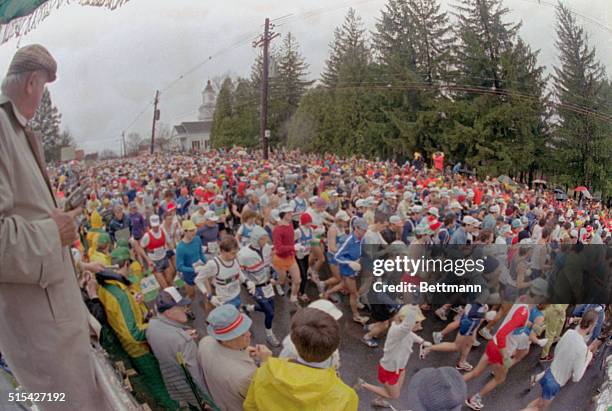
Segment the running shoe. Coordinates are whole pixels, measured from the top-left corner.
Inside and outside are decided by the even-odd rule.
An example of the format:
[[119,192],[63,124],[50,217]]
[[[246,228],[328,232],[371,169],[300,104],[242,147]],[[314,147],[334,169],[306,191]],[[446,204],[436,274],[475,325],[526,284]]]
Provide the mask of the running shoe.
[[468,372],[472,370],[473,368],[473,366],[467,362],[461,362],[456,364],[455,368],[460,371],[464,371]]
[[485,339],[488,340],[490,340],[494,337],[486,327],[479,329],[479,335]]
[[426,341],[424,341],[421,345],[420,343],[419,352],[420,359],[425,359],[425,358],[428,353],[427,347],[431,347],[432,344],[430,342]]
[[284,296],[285,294],[285,292],[282,285],[280,284],[275,284],[276,294],[280,296]]
[[443,336],[442,332],[433,332],[432,335],[434,343],[435,344],[440,344],[443,340],[444,337]]
[[255,311],[255,305],[253,304],[246,304],[242,306],[244,311],[247,313],[251,313]]
[[481,396],[477,394],[472,397],[466,400],[465,403],[467,406],[473,410],[481,410],[484,406]]
[[273,347],[278,347],[281,345],[276,336],[272,333],[271,333],[266,336],[266,341],[268,344],[269,345]]
[[378,397],[372,401],[371,404],[373,407],[378,408],[390,408],[390,405],[388,401],[380,397]]
[[434,313],[439,319],[443,321],[447,321],[447,315],[446,310],[442,307],[437,309],[436,309]]
[[364,337],[361,338],[361,341],[366,345],[371,348],[375,348],[378,347],[378,343],[371,338],[368,338],[364,336]]
[[357,308],[361,310],[365,309],[365,305],[360,301],[358,299],[357,304]]
[[369,317],[365,316],[357,315],[355,316],[353,316],[353,321],[355,322],[363,325],[364,324],[369,320]]
[[476,339],[475,339],[472,344],[472,347],[479,347],[481,346],[481,342]]

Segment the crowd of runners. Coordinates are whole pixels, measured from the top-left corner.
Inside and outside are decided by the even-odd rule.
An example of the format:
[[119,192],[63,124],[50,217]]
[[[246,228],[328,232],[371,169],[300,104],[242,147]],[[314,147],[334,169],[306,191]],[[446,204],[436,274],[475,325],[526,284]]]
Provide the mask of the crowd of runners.
[[[80,239],[72,248],[87,306],[103,326],[103,342],[125,351],[157,406],[170,409],[207,407],[224,410],[357,410],[359,393],[366,389],[376,395],[371,407],[389,408],[405,389],[411,400],[400,409],[439,410],[498,408],[486,404],[487,394],[503,384],[508,372],[533,349],[541,350],[540,361],[549,365],[544,373],[532,376],[532,383],[541,385],[541,395],[526,409],[543,410],[570,379],[578,382],[602,345],[609,344],[608,328],[609,306],[602,304],[533,304],[533,297],[547,296],[558,261],[588,245],[601,245],[603,265],[609,267],[612,257],[608,246],[612,239],[612,215],[606,206],[581,194],[564,200],[542,186],[532,189],[503,176],[478,178],[457,168],[445,167],[443,153],[436,153],[431,163],[419,155],[403,164],[278,151],[265,161],[256,153],[236,149],[187,155],[167,154],[96,162],[95,166],[71,162],[49,170],[59,200],[67,198],[79,184],[87,188],[88,199],[83,210]],[[497,270],[499,285],[493,285],[499,303],[437,304],[423,296],[420,301],[401,300],[372,292],[372,259],[387,244],[406,245],[414,258],[428,245],[501,245],[505,255],[488,259],[483,275]],[[377,367],[378,381],[341,381],[339,346],[343,305],[350,307],[350,319],[364,328],[362,342],[369,347],[383,346],[380,362],[363,366]],[[406,369],[414,348],[420,358],[447,354],[449,367],[425,368],[405,382]],[[291,327],[278,336],[273,329],[278,300],[285,297],[293,314]],[[206,336],[196,335],[191,305],[202,304],[208,326]],[[254,316],[264,317],[265,344],[252,344],[250,330]],[[427,314],[448,322],[445,328],[426,336],[420,331]],[[468,391],[466,383],[490,369],[493,376],[477,392]],[[485,352],[477,364],[466,361],[472,346],[486,344]],[[604,270],[600,291],[608,297],[610,281]]]

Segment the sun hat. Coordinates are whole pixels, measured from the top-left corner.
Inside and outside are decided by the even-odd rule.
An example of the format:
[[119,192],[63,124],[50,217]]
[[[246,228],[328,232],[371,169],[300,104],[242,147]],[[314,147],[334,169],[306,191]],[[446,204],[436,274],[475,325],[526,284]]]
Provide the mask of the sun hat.
[[410,405],[411,411],[460,411],[467,396],[467,386],[460,372],[451,367],[442,367],[438,368],[427,368],[419,370],[411,379],[407,390],[408,397],[405,403]]
[[248,331],[252,324],[252,320],[247,316],[239,312],[233,305],[226,304],[216,308],[209,313],[207,320],[208,325],[207,328],[208,335],[219,341],[228,341],[241,336]]
[[167,287],[160,292],[156,300],[156,307],[158,312],[162,313],[176,306],[188,306],[191,304],[191,300],[189,298],[183,297],[175,287]]
[[518,219],[513,219],[511,225],[512,229],[518,229],[522,227],[522,224],[520,220]]
[[185,232],[186,231],[196,230],[197,227],[196,226],[193,222],[193,221],[189,219],[190,220],[184,220],[182,223],[182,228]]
[[324,299],[321,299],[314,301],[308,305],[308,308],[312,308],[317,309],[326,313],[333,317],[337,322],[343,315],[342,311],[337,308],[331,301]]

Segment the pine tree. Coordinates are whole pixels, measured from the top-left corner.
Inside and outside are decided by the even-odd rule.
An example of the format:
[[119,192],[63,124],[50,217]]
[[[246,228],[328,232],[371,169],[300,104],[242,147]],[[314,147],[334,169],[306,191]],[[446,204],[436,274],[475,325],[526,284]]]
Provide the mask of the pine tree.
[[216,102],[211,131],[211,140],[213,147],[222,147],[223,145],[224,121],[232,116],[232,95],[234,88],[231,78],[227,77],[223,82],[219,91]]
[[298,108],[299,101],[306,89],[313,82],[307,80],[308,70],[308,65],[299,51],[299,45],[292,34],[288,33],[285,37],[281,46],[276,54],[276,59],[278,71],[276,76],[271,83],[271,129],[275,128],[273,143],[277,142],[286,143],[288,128],[288,121]]
[[450,49],[453,42],[452,30],[446,13],[440,11],[440,5],[437,0],[408,0],[407,5],[410,21],[413,27],[410,31],[413,37],[414,69],[427,83],[433,84],[435,80],[444,79],[449,68]]
[[387,74],[391,73],[391,78],[401,77],[405,69],[416,72],[416,46],[414,45],[416,28],[412,19],[411,12],[407,0],[389,0],[381,12],[381,16],[376,23],[372,41],[377,63],[386,68]]
[[610,121],[592,114],[571,110],[576,107],[580,111],[606,111],[606,104],[610,103],[604,66],[597,59],[595,49],[589,45],[588,37],[583,28],[578,25],[575,18],[568,8],[559,3],[557,10],[556,44],[559,51],[560,65],[554,68],[554,80],[556,96],[560,103],[557,107],[557,115],[559,119],[555,132],[555,153],[558,160],[558,169],[563,171],[561,177],[565,183],[573,185],[584,185],[597,189],[606,190],[612,175],[610,167],[612,140]]
[[31,128],[35,131],[41,134],[44,151],[47,161],[56,161],[60,160],[59,156],[60,150],[60,129],[61,115],[58,109],[53,105],[49,91],[45,88],[40,104],[35,114],[30,123]]
[[456,64],[459,74],[458,83],[497,89],[502,89],[503,85],[501,62],[503,54],[512,50],[520,24],[515,24],[503,22],[510,10],[502,6],[501,0],[461,0],[461,4],[456,7],[459,13],[455,14],[458,19],[457,35],[459,42],[456,52]]
[[356,13],[354,9],[350,8],[341,27],[335,29],[334,36],[334,40],[330,45],[330,55],[326,61],[326,65],[321,77],[323,84],[330,87],[336,86],[343,83],[358,83],[362,82],[367,78],[369,65],[371,60],[370,50],[366,34],[366,30],[362,20]]

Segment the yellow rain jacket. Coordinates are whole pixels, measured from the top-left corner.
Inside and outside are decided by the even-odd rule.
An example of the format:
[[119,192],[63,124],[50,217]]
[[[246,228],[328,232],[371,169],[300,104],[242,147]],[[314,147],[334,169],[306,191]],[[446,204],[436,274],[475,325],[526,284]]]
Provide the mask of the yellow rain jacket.
[[269,358],[255,373],[243,405],[245,411],[300,411],[304,410],[315,411],[356,411],[358,407],[358,397],[355,391],[346,385],[336,374],[333,368],[321,369],[308,366],[280,358]]
[[145,333],[147,326],[144,321],[144,314],[146,311],[142,304],[137,303],[125,283],[117,280],[106,279],[103,284],[98,286],[98,295],[100,300],[104,307],[109,325],[117,335],[125,351],[132,357],[137,358],[150,352]]

